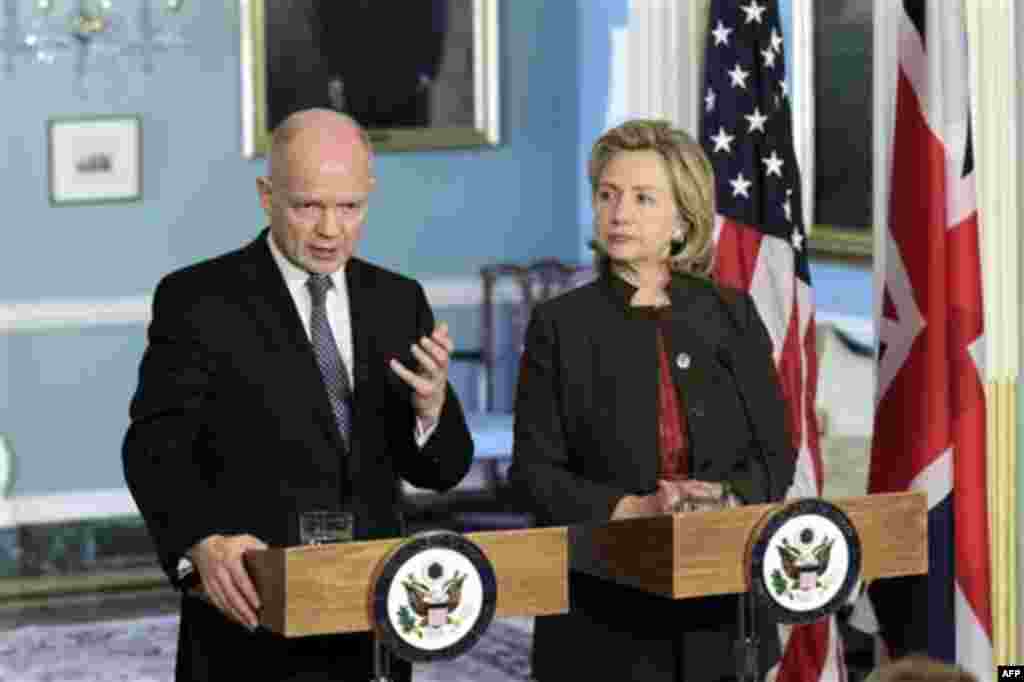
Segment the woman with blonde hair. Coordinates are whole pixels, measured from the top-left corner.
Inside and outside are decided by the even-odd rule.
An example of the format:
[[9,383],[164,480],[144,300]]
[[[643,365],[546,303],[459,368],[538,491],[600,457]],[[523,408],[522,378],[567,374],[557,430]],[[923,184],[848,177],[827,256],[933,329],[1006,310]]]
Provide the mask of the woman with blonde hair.
[[[666,121],[631,120],[605,133],[594,145],[588,167],[595,220],[593,242],[598,279],[535,307],[528,329],[517,391],[514,454],[510,477],[541,525],[565,525],[666,513],[706,505],[759,503],[782,498],[793,477],[795,458],[767,331],[748,294],[719,286],[709,278],[713,257],[714,181],[712,168],[698,143]],[[539,682],[567,679],[602,679],[660,681],[731,679],[735,674],[736,599],[720,597],[674,602],[581,574],[570,574],[570,613],[536,619],[532,671]],[[779,658],[779,642],[773,625],[759,626],[761,672]]]

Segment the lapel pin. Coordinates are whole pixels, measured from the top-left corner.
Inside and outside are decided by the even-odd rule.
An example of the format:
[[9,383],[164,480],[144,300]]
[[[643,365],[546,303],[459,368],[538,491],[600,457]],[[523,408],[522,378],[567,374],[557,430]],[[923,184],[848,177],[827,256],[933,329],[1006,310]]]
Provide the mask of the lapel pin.
[[691,358],[686,352],[682,352],[677,355],[676,360],[676,364],[678,368],[684,370],[690,367],[691,362]]

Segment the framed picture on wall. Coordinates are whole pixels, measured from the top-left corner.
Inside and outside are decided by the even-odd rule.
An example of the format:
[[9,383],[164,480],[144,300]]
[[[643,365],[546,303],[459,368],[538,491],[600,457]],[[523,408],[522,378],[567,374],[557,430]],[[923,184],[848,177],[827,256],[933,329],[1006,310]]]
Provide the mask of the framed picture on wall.
[[50,203],[55,206],[128,201],[141,199],[141,124],[139,116],[99,116],[84,118],[51,119],[48,123],[49,194]]
[[800,133],[809,138],[813,159],[803,167],[811,169],[812,179],[804,188],[813,198],[809,207],[813,222],[809,231],[812,249],[818,253],[856,259],[870,258],[873,238],[873,128],[875,116],[873,102],[874,0],[830,0],[826,2],[791,2],[794,24],[811,27],[809,31],[795,29],[793,33],[811,34],[812,40],[794,40],[794,80],[806,80],[810,87],[797,83],[797,90],[813,104],[813,115],[805,118],[814,122]]
[[267,153],[270,132],[290,113],[313,106],[349,113],[367,129],[376,149],[393,151],[495,145],[499,143],[498,0],[347,0],[343,2],[322,2],[318,0],[241,0],[242,109],[243,154],[249,158]]

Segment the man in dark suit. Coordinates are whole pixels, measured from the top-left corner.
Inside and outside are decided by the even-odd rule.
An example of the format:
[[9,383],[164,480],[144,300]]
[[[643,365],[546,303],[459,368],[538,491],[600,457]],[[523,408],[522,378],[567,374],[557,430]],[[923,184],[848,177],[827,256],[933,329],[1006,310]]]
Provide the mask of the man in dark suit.
[[[288,640],[258,628],[259,598],[242,561],[246,550],[298,544],[297,515],[304,510],[343,509],[354,513],[356,539],[397,536],[403,531],[396,504],[397,478],[440,491],[454,486],[468,470],[473,450],[463,413],[447,379],[452,343],[445,324],[436,325],[420,284],[353,257],[375,181],[367,136],[352,119],[327,110],[306,110],[288,117],[274,133],[268,177],[258,179],[260,200],[270,220],[270,229],[242,249],[170,274],[159,284],[154,297],[152,322],[123,451],[126,478],[156,544],[161,562],[174,584],[202,591],[206,598],[183,597],[177,668],[178,680],[364,680],[372,671],[372,642],[368,634],[323,636]],[[412,675],[407,663],[392,667],[397,680]]]

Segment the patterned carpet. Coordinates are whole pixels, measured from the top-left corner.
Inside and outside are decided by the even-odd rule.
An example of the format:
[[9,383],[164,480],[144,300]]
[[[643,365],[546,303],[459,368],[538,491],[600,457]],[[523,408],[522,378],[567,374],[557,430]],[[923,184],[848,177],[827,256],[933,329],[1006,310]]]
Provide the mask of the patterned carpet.
[[[53,626],[29,625],[0,633],[0,682],[168,682],[172,680],[178,621],[176,614],[136,619]],[[518,619],[496,619],[476,647],[456,660],[416,666],[414,672],[415,682],[502,682],[514,680],[528,680],[528,651],[531,620]]]

